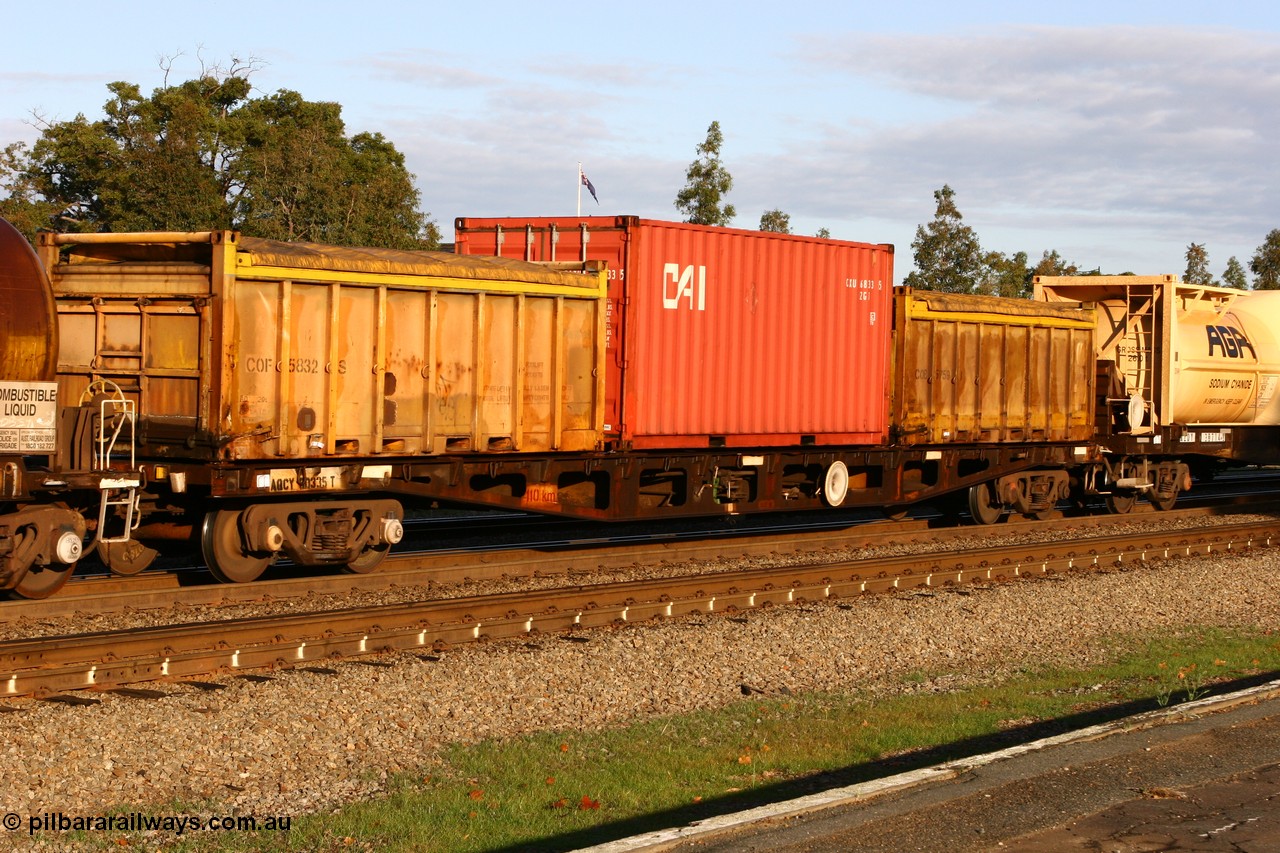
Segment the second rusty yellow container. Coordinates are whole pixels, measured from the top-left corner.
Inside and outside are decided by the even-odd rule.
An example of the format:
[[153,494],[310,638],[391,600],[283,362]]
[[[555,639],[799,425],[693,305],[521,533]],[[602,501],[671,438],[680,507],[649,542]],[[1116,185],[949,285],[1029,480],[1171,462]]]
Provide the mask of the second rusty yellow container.
[[1084,441],[1093,435],[1095,398],[1094,319],[1092,309],[986,296],[906,290],[896,300],[895,335],[896,385],[891,429],[898,441],[908,444],[994,443],[1033,441]]

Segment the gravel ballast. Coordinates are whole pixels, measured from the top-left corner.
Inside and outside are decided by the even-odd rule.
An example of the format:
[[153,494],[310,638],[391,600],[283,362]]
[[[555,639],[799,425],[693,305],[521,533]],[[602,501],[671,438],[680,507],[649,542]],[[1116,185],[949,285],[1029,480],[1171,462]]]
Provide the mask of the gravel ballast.
[[23,699],[8,702],[0,764],[1,806],[17,814],[99,814],[108,807],[200,802],[221,813],[296,815],[379,794],[389,774],[428,766],[439,746],[548,729],[587,729],[653,716],[722,706],[742,699],[744,685],[761,692],[852,691],[877,692],[930,689],[931,685],[896,683],[910,673],[969,673],[946,678],[947,686],[995,678],[1009,670],[1034,664],[1091,665],[1107,658],[1106,639],[1116,635],[1201,626],[1280,628],[1280,599],[1274,594],[1280,554],[1265,552],[1174,560],[1133,569],[1018,582],[977,589],[913,592],[720,616],[686,617],[581,634],[572,642],[555,635],[461,647],[434,654],[404,654],[331,664],[336,674],[296,670],[273,673],[270,682],[224,677],[217,691],[180,683],[154,685],[168,695],[155,701],[92,693],[102,704],[81,707]]

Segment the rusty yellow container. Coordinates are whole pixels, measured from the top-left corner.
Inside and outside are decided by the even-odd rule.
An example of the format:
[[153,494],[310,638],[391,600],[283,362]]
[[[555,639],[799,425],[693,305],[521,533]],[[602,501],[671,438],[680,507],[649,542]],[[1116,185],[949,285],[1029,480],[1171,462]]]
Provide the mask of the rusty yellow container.
[[599,446],[603,417],[604,272],[437,253],[345,248],[269,241],[219,231],[173,234],[43,235],[41,253],[55,290],[62,332],[58,371],[63,398],[74,402],[94,379],[111,380],[140,405],[140,437],[151,454],[236,460],[315,457],[588,450]]
[[896,387],[892,431],[899,442],[914,444],[995,443],[1037,441],[1082,441],[1093,435],[1095,398],[1094,318],[1093,309],[987,296],[940,293],[903,289],[897,294],[895,316]]

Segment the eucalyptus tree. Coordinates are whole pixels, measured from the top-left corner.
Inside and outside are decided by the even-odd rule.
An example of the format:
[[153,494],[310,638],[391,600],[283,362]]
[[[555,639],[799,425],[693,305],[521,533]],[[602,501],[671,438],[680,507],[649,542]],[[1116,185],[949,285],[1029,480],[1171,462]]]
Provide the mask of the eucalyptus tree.
[[759,230],[769,232],[788,234],[792,233],[790,223],[790,216],[779,209],[772,209],[764,212],[761,216]]
[[918,226],[912,245],[915,269],[904,278],[904,284],[921,289],[963,293],[980,292],[988,274],[987,264],[975,231],[965,223],[955,201],[955,193],[949,185],[945,185],[934,193],[936,208],[933,221]]
[[1228,261],[1222,276],[1224,286],[1232,287],[1243,290],[1247,290],[1249,286],[1246,272],[1243,266],[1234,255]]
[[678,192],[674,204],[685,216],[686,223],[716,226],[727,226],[737,214],[734,206],[723,201],[733,185],[733,178],[720,160],[720,152],[723,141],[723,135],[718,121],[713,121],[708,129],[706,139],[696,147],[697,158],[686,169],[686,185]]
[[1216,283],[1209,269],[1208,256],[1204,244],[1191,243],[1187,248],[1185,253],[1186,267],[1183,277],[1184,282],[1191,284],[1210,286],[1215,285]]
[[1250,262],[1249,266],[1254,275],[1253,288],[1259,290],[1269,290],[1280,289],[1280,229],[1274,229],[1269,232],[1264,241],[1258,248]]

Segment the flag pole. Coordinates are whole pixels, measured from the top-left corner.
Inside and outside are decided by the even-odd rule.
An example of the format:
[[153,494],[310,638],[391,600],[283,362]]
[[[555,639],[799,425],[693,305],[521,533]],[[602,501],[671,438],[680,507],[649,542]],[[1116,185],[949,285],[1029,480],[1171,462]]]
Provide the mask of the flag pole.
[[581,160],[578,162],[577,187],[577,217],[581,218],[581,202],[582,174]]

